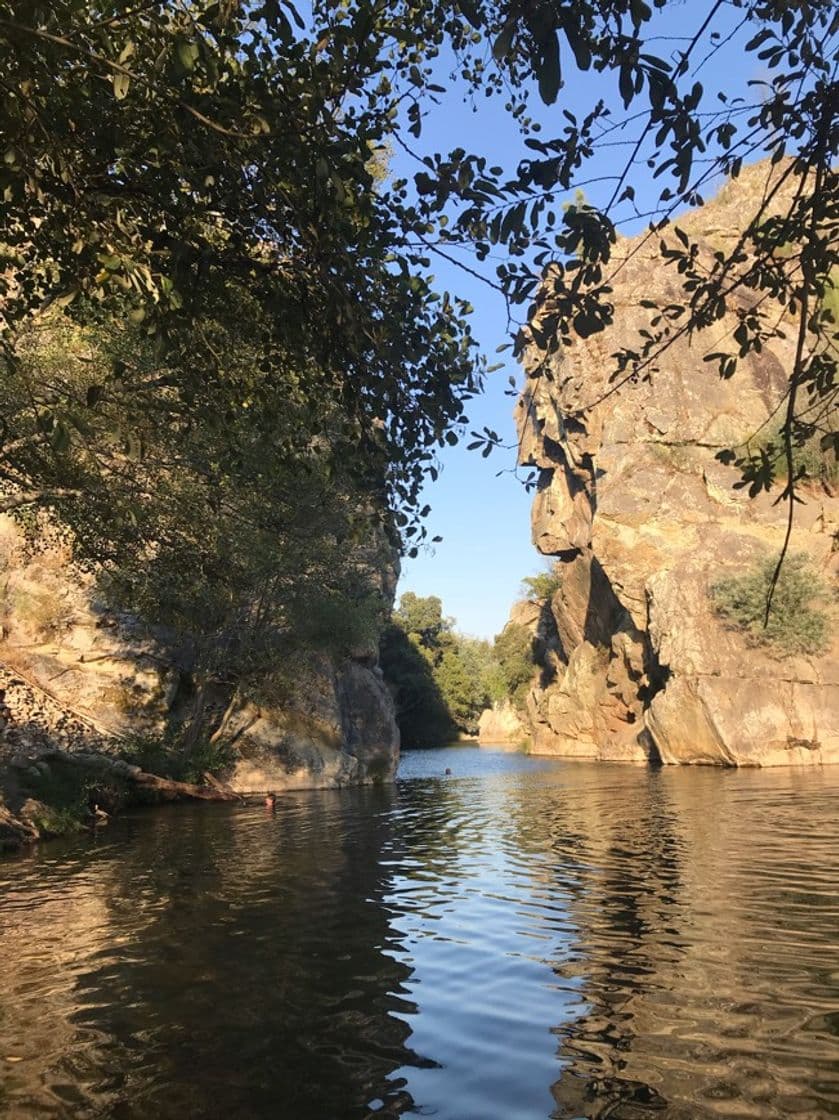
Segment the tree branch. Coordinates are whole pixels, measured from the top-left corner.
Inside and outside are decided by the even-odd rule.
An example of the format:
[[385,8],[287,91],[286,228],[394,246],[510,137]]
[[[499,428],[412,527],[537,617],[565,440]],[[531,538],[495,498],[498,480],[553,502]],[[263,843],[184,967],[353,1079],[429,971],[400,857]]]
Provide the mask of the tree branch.
[[0,513],[6,513],[23,506],[40,502],[47,502],[59,498],[81,496],[81,491],[73,489],[59,488],[36,490],[25,491],[5,498],[0,498]]

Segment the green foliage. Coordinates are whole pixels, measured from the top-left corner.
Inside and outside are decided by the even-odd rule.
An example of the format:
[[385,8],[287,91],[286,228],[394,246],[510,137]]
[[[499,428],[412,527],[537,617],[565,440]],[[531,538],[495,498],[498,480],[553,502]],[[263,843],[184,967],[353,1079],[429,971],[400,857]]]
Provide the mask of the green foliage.
[[[0,506],[36,500],[57,505],[70,520],[82,519],[91,498],[117,532],[94,548],[97,560],[123,550],[139,507],[123,493],[127,461],[186,464],[199,481],[253,467],[254,456],[268,454],[261,481],[277,458],[322,475],[335,470],[377,498],[378,515],[403,530],[410,549],[422,534],[416,514],[419,486],[433,466],[430,449],[440,442],[478,383],[480,365],[465,319],[465,302],[434,294],[423,249],[405,238],[399,192],[384,187],[383,172],[398,94],[379,78],[389,70],[393,25],[387,14],[314,9],[307,26],[281,4],[247,0],[240,4],[92,6],[68,0],[26,5],[0,1],[0,47],[9,64],[0,111],[0,129],[8,141],[0,171],[4,210],[0,241],[4,267],[3,386],[9,406],[0,435]],[[26,332],[40,330],[45,307],[51,327],[65,318],[84,336],[92,321],[112,336],[110,352],[85,355],[63,368],[40,346],[35,368],[28,360]],[[158,539],[141,524],[133,527],[134,543]],[[193,500],[207,498],[200,484]]]
[[[602,330],[614,320],[609,273],[619,224],[639,220],[635,192],[659,182],[660,194],[641,207],[662,232],[658,247],[677,289],[613,358],[616,383],[646,375],[673,340],[738,316],[731,343],[706,357],[726,377],[776,333],[779,300],[816,338],[790,370],[791,416],[836,400],[836,354],[829,285],[839,263],[834,204],[839,173],[834,165],[839,33],[832,0],[792,6],[748,0],[735,24],[728,4],[685,15],[684,36],[668,57],[658,55],[660,0],[578,0],[565,4],[483,2],[315,2],[302,19],[290,3],[262,0],[145,5],[86,4],[71,0],[0,0],[0,46],[8,63],[0,102],[4,356],[14,380],[20,331],[47,307],[82,323],[94,306],[105,320],[142,333],[155,357],[151,366],[124,356],[77,392],[42,381],[8,413],[0,438],[5,502],[39,499],[72,508],[94,487],[113,484],[125,449],[142,453],[145,423],[214,425],[221,449],[211,468],[227,460],[226,424],[248,409],[252,432],[269,437],[289,402],[303,407],[302,436],[333,443],[336,461],[361,472],[373,455],[381,489],[410,551],[422,534],[417,509],[422,478],[436,473],[433,447],[459,438],[454,428],[480,378],[465,300],[432,291],[431,253],[471,252],[509,302],[528,309],[531,329],[515,333],[515,355],[533,340],[549,354]],[[526,146],[513,174],[463,147],[425,154],[412,180],[383,180],[381,162],[389,150],[420,141],[426,104],[457,94],[502,99]],[[736,244],[711,256],[666,223],[720,175],[736,178],[746,162],[768,156],[780,182],[762,192]],[[195,345],[231,287],[251,300],[241,325],[254,353],[251,381],[221,377],[213,346]],[[697,63],[723,44],[766,74],[759,105],[696,81]],[[557,103],[572,72],[597,72],[596,102],[573,113],[564,104],[543,129],[527,108],[530,97]],[[600,208],[579,192],[619,128],[631,155],[613,168],[614,189]],[[486,428],[476,441],[486,454],[500,441]],[[746,463],[747,483],[765,484]],[[450,76],[440,58],[458,58]]]
[[489,643],[453,634],[454,639],[451,645],[443,651],[439,664],[435,667],[434,676],[443,698],[454,722],[461,730],[469,734],[477,734],[479,715],[492,701],[489,690],[493,660],[492,650]]
[[768,647],[780,658],[800,654],[819,655],[829,647],[831,619],[826,607],[828,596],[826,589],[813,570],[805,554],[786,556],[773,593],[768,621],[765,626],[766,607],[777,560],[770,557],[763,559],[744,575],[727,577],[711,586],[710,597],[716,613],[730,625],[743,632],[749,644]]
[[426,650],[437,650],[451,630],[451,624],[443,617],[441,600],[437,596],[419,597],[414,592],[406,592],[401,596],[399,606],[394,612],[394,620],[407,634],[415,636],[417,645]]
[[189,728],[181,731],[170,731],[159,734],[134,733],[125,737],[121,746],[120,755],[123,759],[147,772],[169,779],[203,785],[204,774],[208,772],[214,776],[224,774],[235,760],[235,750],[226,739],[211,740],[207,735],[194,738],[189,734]]
[[533,576],[525,577],[522,582],[523,590],[527,598],[532,601],[549,601],[559,588],[561,583],[561,578],[559,572],[555,567],[550,570],[541,572]]
[[400,625],[394,623],[383,631],[380,647],[380,660],[385,679],[393,695],[402,743],[406,748],[440,746],[456,738],[457,728],[445,702],[428,658]]
[[89,819],[93,802],[107,801],[110,806],[121,799],[125,791],[116,787],[110,778],[106,789],[91,771],[79,766],[53,762],[49,764],[41,763],[26,775],[26,785],[32,796],[45,807],[37,816],[34,822],[43,833],[50,835],[62,835],[80,830]]
[[429,746],[451,741],[460,732],[476,734],[480,712],[503,694],[500,670],[489,643],[457,634],[442,613],[442,603],[437,596],[419,597],[408,591],[401,598],[391,624],[384,633],[381,648],[381,662],[385,678],[394,693],[403,743],[407,746]]
[[57,808],[44,803],[42,809],[34,815],[33,822],[38,829],[42,836],[51,837],[65,836],[80,831],[84,828],[84,817],[81,811],[73,808]]
[[536,666],[533,648],[533,638],[527,627],[516,623],[509,623],[495,639],[494,652],[499,664],[507,696],[518,709],[524,706]]
[[346,586],[342,589],[321,586],[310,590],[308,595],[297,597],[288,614],[288,627],[295,643],[303,648],[326,652],[336,661],[362,650],[375,650],[382,626],[384,609],[381,597],[361,587],[353,596],[351,587]]
[[381,646],[381,665],[387,682],[394,694],[403,742],[407,747],[436,745],[452,740],[458,731],[476,735],[481,712],[492,704],[508,700],[518,707],[524,706],[535,667],[532,636],[526,627],[510,623],[493,643],[457,634],[442,613],[442,602],[435,596],[419,597],[410,592],[403,595],[390,627],[384,633]]

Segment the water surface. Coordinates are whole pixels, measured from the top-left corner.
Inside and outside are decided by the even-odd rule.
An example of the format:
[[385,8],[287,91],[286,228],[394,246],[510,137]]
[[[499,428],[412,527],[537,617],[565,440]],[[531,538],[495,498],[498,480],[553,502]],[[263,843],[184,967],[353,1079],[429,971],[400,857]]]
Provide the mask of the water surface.
[[452,1120],[792,1118],[817,1120],[839,1113],[839,771],[746,772],[635,768],[537,760],[515,754],[455,748],[405,755],[397,787],[289,795],[271,817],[261,807],[187,806],[132,813],[95,836],[51,843],[0,864],[0,1117],[337,1120],[416,1115]]

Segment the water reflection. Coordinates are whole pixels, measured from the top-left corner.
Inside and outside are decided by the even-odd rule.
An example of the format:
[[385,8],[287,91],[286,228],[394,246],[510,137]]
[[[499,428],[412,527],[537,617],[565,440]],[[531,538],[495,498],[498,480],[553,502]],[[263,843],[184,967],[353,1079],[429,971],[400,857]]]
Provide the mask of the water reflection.
[[206,807],[139,814],[96,838],[49,846],[0,867],[0,1117],[229,1117],[346,1120],[411,1113],[454,1120],[787,1118],[839,1117],[839,774],[688,772],[550,763],[463,749],[410,756],[399,788],[294,795],[276,812]]
[[406,1044],[411,1005],[402,995],[410,969],[398,959],[381,898],[390,876],[381,850],[391,842],[391,791],[362,791],[349,796],[317,794],[289,801],[274,819],[257,810],[236,812],[200,809],[165,813],[132,822],[109,846],[74,849],[66,861],[54,848],[26,864],[6,864],[0,873],[3,915],[2,948],[4,962],[21,961],[19,968],[3,970],[0,1056],[22,1059],[6,1064],[1,1105],[11,1115],[147,1117],[361,1117],[374,1098],[395,1115],[411,1103],[392,1071],[421,1060]]

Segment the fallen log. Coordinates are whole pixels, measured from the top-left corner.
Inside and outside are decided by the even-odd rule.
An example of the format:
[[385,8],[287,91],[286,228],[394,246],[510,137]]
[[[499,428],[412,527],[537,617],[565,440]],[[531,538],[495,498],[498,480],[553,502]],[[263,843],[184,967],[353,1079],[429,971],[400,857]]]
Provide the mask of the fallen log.
[[107,755],[94,752],[66,752],[55,748],[39,754],[38,758],[50,762],[64,763],[76,767],[85,767],[105,776],[111,776],[135,785],[162,793],[171,799],[182,798],[217,801],[240,801],[240,796],[228,786],[214,779],[211,784],[201,785],[164,778],[141,769],[120,759],[113,759]]
[[221,781],[209,771],[205,771],[202,776],[205,784],[221,792],[227,793],[237,800],[244,800],[243,796],[235,791],[228,784]]
[[240,800],[239,795],[218,783],[218,785],[198,785],[164,778],[142,771],[125,776],[135,784],[168,795],[173,798],[180,797],[203,800],[222,801],[235,801]]

